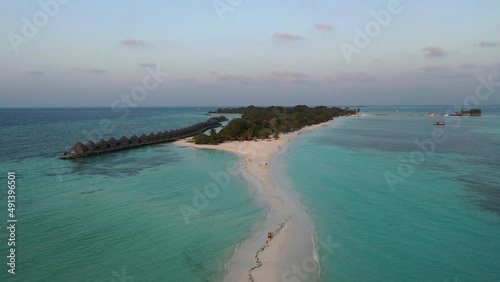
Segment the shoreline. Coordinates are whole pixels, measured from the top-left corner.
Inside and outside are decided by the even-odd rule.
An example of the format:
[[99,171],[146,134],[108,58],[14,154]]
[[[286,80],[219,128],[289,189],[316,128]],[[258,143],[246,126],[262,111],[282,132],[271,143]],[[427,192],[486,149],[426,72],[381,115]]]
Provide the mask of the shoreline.
[[[255,200],[263,207],[267,214],[263,222],[259,222],[257,231],[239,244],[228,264],[227,274],[224,281],[282,281],[287,278],[298,277],[292,273],[294,266],[301,267],[307,265],[307,269],[301,269],[304,274],[300,279],[304,281],[317,281],[319,277],[320,267],[315,254],[315,233],[310,219],[304,207],[288,188],[279,186],[271,171],[275,163],[275,157],[281,154],[288,146],[289,142],[305,133],[333,123],[334,120],[306,127],[291,133],[281,134],[278,140],[272,139],[253,141],[230,141],[215,145],[199,145],[189,142],[192,138],[179,140],[172,144],[199,149],[209,149],[226,151],[238,155],[241,173],[250,185],[256,187]],[[267,243],[267,232],[272,232],[274,237]]]

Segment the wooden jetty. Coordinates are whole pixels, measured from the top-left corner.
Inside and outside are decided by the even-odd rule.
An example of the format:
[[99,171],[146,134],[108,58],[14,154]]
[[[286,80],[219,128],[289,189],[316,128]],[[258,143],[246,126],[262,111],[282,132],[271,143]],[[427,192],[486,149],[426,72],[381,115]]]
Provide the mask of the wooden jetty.
[[222,125],[220,122],[227,121],[227,117],[222,116],[210,118],[206,121],[187,127],[169,131],[155,133],[150,133],[149,135],[143,134],[139,136],[133,135],[132,137],[128,138],[124,136],[117,140],[112,137],[106,141],[101,139],[95,143],[90,140],[84,144],[79,142],[72,146],[70,150],[64,153],[60,158],[63,159],[73,159],[104,154],[151,145],[163,143],[173,142],[183,138],[191,137],[201,133],[209,129],[218,127]]

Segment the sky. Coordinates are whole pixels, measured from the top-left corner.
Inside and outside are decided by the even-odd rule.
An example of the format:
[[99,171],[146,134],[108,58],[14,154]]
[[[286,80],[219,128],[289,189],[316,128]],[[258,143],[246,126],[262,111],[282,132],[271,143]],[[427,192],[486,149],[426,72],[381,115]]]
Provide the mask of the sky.
[[[0,9],[0,107],[64,107],[129,105],[138,106],[215,106],[258,105],[454,105],[473,101],[479,86],[480,104],[500,104],[500,1],[496,0],[354,0],[348,1],[326,0],[221,0],[145,1],[51,0],[1,1]],[[489,87],[483,84],[490,79]]]

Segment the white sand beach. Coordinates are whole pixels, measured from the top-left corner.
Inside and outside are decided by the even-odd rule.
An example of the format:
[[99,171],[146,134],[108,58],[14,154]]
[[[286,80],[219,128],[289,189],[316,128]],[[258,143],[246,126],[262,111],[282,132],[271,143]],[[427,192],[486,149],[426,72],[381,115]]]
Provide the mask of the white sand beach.
[[[307,132],[333,122],[329,122],[306,127],[296,132],[280,135],[279,139],[237,142],[227,142],[217,145],[196,145],[188,139],[178,141],[174,144],[201,149],[209,149],[222,150],[236,154],[240,156],[242,174],[248,181],[256,186],[256,200],[268,211],[268,215],[264,222],[259,226],[258,231],[240,245],[229,265],[229,272],[224,281],[260,281],[264,282],[277,281],[318,281],[319,265],[313,258],[314,243],[312,235],[314,231],[310,223],[310,219],[300,202],[294,198],[289,187],[281,187],[277,184],[271,173],[274,157],[282,150],[286,150],[289,142],[293,139]],[[272,232],[275,236],[267,243],[268,232]],[[295,276],[299,280],[292,280]]]

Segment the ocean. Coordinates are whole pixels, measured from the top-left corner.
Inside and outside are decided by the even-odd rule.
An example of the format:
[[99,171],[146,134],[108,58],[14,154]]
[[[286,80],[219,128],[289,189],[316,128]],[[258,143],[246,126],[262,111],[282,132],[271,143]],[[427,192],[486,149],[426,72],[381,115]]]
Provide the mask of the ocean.
[[[208,119],[205,113],[213,108],[159,108],[135,109],[125,118],[104,108],[87,109],[0,109],[0,170],[3,186],[1,190],[0,217],[2,224],[0,235],[0,248],[1,260],[0,281],[222,281],[226,273],[226,265],[232,256],[238,243],[253,233],[252,229],[266,215],[254,201],[244,179],[238,176],[231,178],[228,184],[204,191],[205,187],[216,180],[211,175],[226,171],[228,165],[237,161],[237,157],[231,154],[210,150],[199,151],[174,145],[158,145],[80,160],[58,160],[58,156],[78,141],[85,141],[93,133],[94,142],[101,135],[105,138],[162,131],[186,126]],[[16,264],[15,275],[8,273],[7,258],[10,254],[7,240],[10,235],[7,229],[7,171],[16,172]],[[102,120],[107,127],[99,127]]]
[[[0,250],[3,265],[0,269],[0,281],[223,281],[228,264],[238,244],[253,234],[267,214],[256,202],[245,180],[239,175],[230,178],[228,185],[218,185],[217,177],[238,159],[234,154],[210,150],[196,150],[175,145],[158,145],[91,158],[65,161],[56,158],[76,142],[162,131],[190,125],[208,119],[205,113],[213,108],[136,108],[126,114],[113,112],[108,108],[0,109],[0,174],[4,184],[0,191]],[[500,281],[500,178],[500,107],[483,106],[483,117],[413,117],[367,116],[334,119],[334,124],[309,132],[293,141],[276,160],[277,182],[289,188],[310,214],[317,242],[332,241],[332,249],[326,249],[317,244],[317,255],[321,262],[321,281]],[[9,240],[7,196],[7,174],[10,170],[16,172],[16,275],[8,273]],[[450,112],[450,106],[400,106],[396,107],[362,107],[362,114]],[[439,128],[432,124],[443,119],[448,125]]]
[[[332,252],[318,246],[318,252],[321,263],[321,281],[500,281],[500,107],[483,106],[483,117],[401,117],[365,116],[336,119],[333,126],[322,128],[294,141],[284,159],[283,173],[312,217],[319,240],[331,240],[334,247]],[[440,106],[400,107],[361,107],[363,114],[390,113],[450,113],[450,107]],[[441,128],[432,124],[443,119],[447,125]]]

